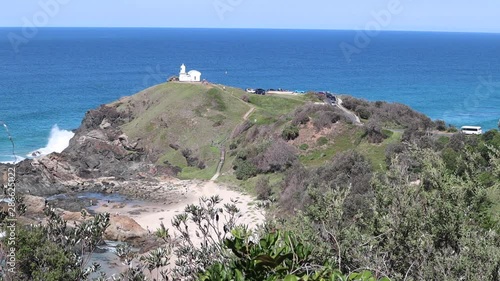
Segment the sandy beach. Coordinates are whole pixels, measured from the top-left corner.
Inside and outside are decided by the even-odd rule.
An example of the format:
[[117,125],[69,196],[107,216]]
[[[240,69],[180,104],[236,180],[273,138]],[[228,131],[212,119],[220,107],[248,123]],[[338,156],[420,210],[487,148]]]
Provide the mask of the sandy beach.
[[263,209],[257,207],[257,203],[253,197],[230,189],[213,181],[199,182],[176,180],[174,185],[185,190],[177,190],[178,195],[173,202],[158,202],[136,201],[115,202],[99,201],[98,205],[93,210],[97,212],[107,212],[114,216],[118,215],[127,216],[133,219],[142,227],[146,230],[152,232],[159,228],[162,222],[168,228],[172,228],[171,223],[172,219],[177,215],[182,213],[187,205],[199,203],[200,198],[218,195],[222,199],[221,206],[226,203],[236,202],[235,204],[240,211],[237,223],[247,225],[252,228],[264,222],[264,214]]

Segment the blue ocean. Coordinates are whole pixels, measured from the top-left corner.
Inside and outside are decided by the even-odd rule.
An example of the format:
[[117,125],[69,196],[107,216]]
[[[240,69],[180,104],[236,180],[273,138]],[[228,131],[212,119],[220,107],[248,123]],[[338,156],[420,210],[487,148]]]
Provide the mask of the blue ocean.
[[[16,154],[22,157],[37,149],[44,152],[59,151],[66,146],[72,130],[79,126],[86,111],[165,81],[169,76],[176,75],[182,62],[190,69],[202,71],[202,78],[212,82],[244,88],[281,88],[291,90],[326,90],[372,100],[383,100],[404,103],[434,119],[442,119],[457,126],[468,125],[479,125],[486,129],[496,128],[500,115],[500,34],[404,32],[383,32],[360,40],[359,31],[233,29],[132,29],[50,28],[40,29],[26,37],[21,28],[0,28],[0,121],[7,125],[15,143]],[[0,132],[0,161],[12,161],[12,147],[6,133]]]

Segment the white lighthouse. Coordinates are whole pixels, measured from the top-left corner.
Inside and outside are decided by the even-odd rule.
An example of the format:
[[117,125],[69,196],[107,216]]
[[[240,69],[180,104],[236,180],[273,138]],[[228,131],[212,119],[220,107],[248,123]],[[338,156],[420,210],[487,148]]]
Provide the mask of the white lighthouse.
[[186,67],[183,63],[180,68],[179,79],[180,82],[200,82],[201,80],[201,72],[200,72],[196,70],[192,70],[186,73]]

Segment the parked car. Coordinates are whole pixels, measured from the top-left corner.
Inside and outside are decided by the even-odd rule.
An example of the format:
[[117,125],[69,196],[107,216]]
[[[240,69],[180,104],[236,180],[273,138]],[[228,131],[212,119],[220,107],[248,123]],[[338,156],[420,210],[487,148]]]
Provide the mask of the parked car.
[[266,93],[267,92],[263,89],[260,88],[255,90],[255,94],[261,95],[265,95]]

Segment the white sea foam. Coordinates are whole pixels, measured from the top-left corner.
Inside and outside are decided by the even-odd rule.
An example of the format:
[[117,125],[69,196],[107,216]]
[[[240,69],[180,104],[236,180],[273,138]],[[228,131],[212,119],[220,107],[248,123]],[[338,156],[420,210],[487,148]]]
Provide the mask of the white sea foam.
[[[13,162],[18,163],[26,159],[24,158],[16,155],[15,162],[14,160],[8,161],[1,161],[0,163],[7,164],[13,164],[15,163]],[[12,155],[1,155],[1,158],[9,158],[14,159],[14,156]]]
[[60,129],[57,124],[52,127],[47,145],[44,147],[32,152],[27,155],[29,157],[35,157],[47,155],[54,152],[60,153],[67,147],[68,147],[70,139],[74,136],[74,133],[70,131]]

